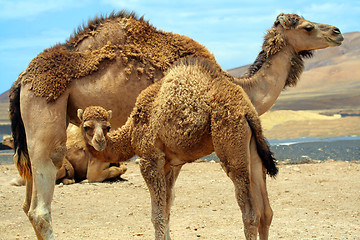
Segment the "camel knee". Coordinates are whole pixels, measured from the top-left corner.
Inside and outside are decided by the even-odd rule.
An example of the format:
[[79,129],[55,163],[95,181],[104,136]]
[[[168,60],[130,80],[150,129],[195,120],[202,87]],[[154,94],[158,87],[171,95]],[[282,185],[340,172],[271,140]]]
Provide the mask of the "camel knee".
[[273,213],[270,207],[264,211],[264,215],[262,218],[260,222],[259,231],[259,236],[260,240],[267,240],[268,238],[270,225],[272,221]]
[[271,224],[273,216],[273,212],[270,206],[267,208],[266,208],[260,221],[260,228],[259,230],[260,232],[263,231],[267,232]]
[[27,215],[35,230],[38,236],[41,236],[47,239],[53,239],[51,218],[50,213],[48,210],[41,208],[35,208],[35,209],[28,211]]
[[122,175],[123,174],[127,171],[127,167],[123,164],[122,164],[118,167],[117,168],[118,175]]
[[51,152],[50,158],[57,169],[60,169],[63,163],[63,160],[65,156],[66,152],[66,143],[59,145]]
[[269,226],[271,224],[273,216],[273,209],[272,211],[271,207],[268,207],[265,212],[264,215],[265,224]]

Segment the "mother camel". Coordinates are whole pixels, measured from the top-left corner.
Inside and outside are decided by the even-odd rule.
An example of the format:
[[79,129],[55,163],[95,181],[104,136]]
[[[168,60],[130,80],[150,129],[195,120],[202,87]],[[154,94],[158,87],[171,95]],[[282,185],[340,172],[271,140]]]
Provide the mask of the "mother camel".
[[[122,11],[92,20],[72,35],[66,43],[57,45],[40,53],[18,77],[11,89],[10,96],[10,113],[15,150],[14,158],[21,176],[26,179],[26,195],[23,208],[34,228],[38,239],[54,239],[50,208],[53,195],[56,172],[61,165],[66,149],[66,127],[69,122],[79,125],[75,110],[101,104],[104,108],[113,110],[113,118],[112,125],[116,128],[124,124],[134,105],[137,95],[149,85],[163,77],[165,71],[177,60],[186,56],[202,57],[217,64],[215,59],[204,46],[185,36],[159,31],[142,18]],[[311,22],[293,14],[280,14],[271,29],[266,34],[262,49],[254,63],[242,78],[229,77],[236,83],[243,87],[259,114],[266,112],[275,101],[284,87],[294,85],[303,69],[302,56],[311,56],[311,50],[340,45],[343,39],[339,29],[333,26]]]

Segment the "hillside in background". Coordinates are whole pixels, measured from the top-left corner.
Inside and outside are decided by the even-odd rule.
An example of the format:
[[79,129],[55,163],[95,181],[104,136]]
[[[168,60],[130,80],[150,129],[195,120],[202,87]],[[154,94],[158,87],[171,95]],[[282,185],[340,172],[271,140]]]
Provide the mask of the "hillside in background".
[[9,96],[8,98],[9,91],[7,91],[3,93],[0,95],[0,103],[4,103],[5,101],[5,103],[9,101]]
[[[344,33],[345,40],[342,45],[338,47],[333,47],[315,51],[313,58],[305,60],[305,70],[301,77],[299,82],[296,87],[286,89],[280,96],[271,110],[318,110],[335,109],[349,111],[359,111],[360,95],[360,32]],[[245,72],[249,65],[233,69],[227,71],[234,76],[240,76]]]

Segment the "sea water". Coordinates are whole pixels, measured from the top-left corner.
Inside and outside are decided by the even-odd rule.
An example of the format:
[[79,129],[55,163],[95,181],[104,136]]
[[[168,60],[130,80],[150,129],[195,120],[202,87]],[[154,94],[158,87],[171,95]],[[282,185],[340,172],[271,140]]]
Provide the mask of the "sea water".
[[[295,163],[302,160],[305,157],[316,160],[321,160],[323,161],[331,159],[335,160],[352,161],[360,161],[360,136],[343,136],[345,137],[322,138],[302,138],[279,140],[273,139],[268,141],[271,146],[271,151],[273,151],[276,159],[280,161],[291,159]],[[8,164],[13,163],[12,155],[14,150],[0,150],[0,164]],[[219,160],[215,154],[212,154],[201,159],[210,160]]]
[[356,140],[360,140],[360,136],[344,136],[340,137],[337,137],[323,138],[307,137],[291,139],[272,139],[267,141],[273,146],[285,145],[289,145],[301,143],[320,142],[332,142],[339,141]]

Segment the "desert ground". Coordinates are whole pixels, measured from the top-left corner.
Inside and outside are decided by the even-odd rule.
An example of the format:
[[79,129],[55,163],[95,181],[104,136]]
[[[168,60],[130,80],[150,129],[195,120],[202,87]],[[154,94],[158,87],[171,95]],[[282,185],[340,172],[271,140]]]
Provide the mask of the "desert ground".
[[[351,162],[330,160],[322,163],[289,165],[279,162],[279,173],[275,180],[268,177],[268,192],[274,215],[270,231],[270,239],[360,239],[360,161]],[[55,235],[56,239],[107,239],[153,239],[153,228],[150,217],[150,196],[137,164],[133,162],[127,162],[128,171],[123,176],[127,181],[86,184],[56,185],[52,206],[52,216]],[[235,199],[233,185],[218,163],[202,161],[184,165],[175,187],[176,196],[171,215],[171,239],[244,239],[241,213]],[[315,112],[277,111],[263,115],[262,120],[266,138],[294,138],[307,136],[330,137],[353,135],[360,135],[360,117],[342,118],[335,116],[325,116]],[[25,187],[16,187],[9,184],[12,179],[17,176],[17,170],[13,164],[0,165],[0,239],[36,239],[33,229],[22,209],[25,191]]]
[[360,136],[360,116],[348,117],[342,117],[338,114],[332,114],[329,116],[322,114],[327,110],[306,111],[277,110],[279,111],[270,111],[261,116],[262,127],[263,127],[265,137],[269,139],[288,139],[306,137],[317,137],[322,138],[346,136],[351,136],[353,135]]
[[[274,216],[270,231],[270,239],[360,239],[360,164],[354,162],[328,161],[323,163],[313,164],[279,165],[280,171],[276,179],[268,179],[268,189],[270,201],[274,212]],[[150,198],[149,193],[135,162],[128,162],[128,170],[124,176],[127,181],[88,184],[56,185],[52,208],[52,217],[56,239],[153,239],[153,229],[150,217]],[[171,215],[171,234],[173,239],[244,239],[241,214],[236,202],[232,183],[223,171],[220,164],[212,162],[195,162],[184,166],[176,184],[176,196]],[[0,239],[36,239],[31,225],[21,208],[26,187],[15,187],[8,184],[17,173],[14,165],[0,165]]]
[[[360,239],[360,152],[353,152],[353,156],[359,156],[355,162],[337,161],[330,160],[323,163],[287,165],[281,162],[279,166],[280,171],[276,179],[268,179],[268,192],[274,215],[270,231],[270,239],[332,239]],[[360,135],[360,117],[350,117],[342,118],[338,115],[330,115],[341,110],[359,113],[359,52],[358,48],[359,32],[347,34],[341,47],[325,49],[317,58],[312,58],[297,87],[283,92],[272,109],[281,111],[268,112],[261,117],[265,135],[269,139],[283,139],[307,137],[332,137]],[[135,162],[128,162],[128,171],[123,176],[127,181],[110,182],[90,184],[56,185],[52,206],[52,219],[56,238],[69,240],[76,239],[142,239],[153,239],[153,229],[150,217],[150,198],[149,193]],[[176,197],[171,215],[171,239],[212,239],[244,239],[241,214],[234,197],[233,185],[218,163],[206,162],[196,162],[184,166],[175,187]],[[27,239],[36,239],[33,229],[22,209],[25,191],[25,187],[16,187],[9,184],[12,179],[18,175],[13,164],[0,165],[0,240]],[[8,124],[8,100],[6,96],[5,103],[0,102],[0,123]],[[307,110],[314,111],[291,111],[282,109]],[[331,113],[324,117],[323,112]]]

